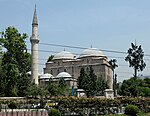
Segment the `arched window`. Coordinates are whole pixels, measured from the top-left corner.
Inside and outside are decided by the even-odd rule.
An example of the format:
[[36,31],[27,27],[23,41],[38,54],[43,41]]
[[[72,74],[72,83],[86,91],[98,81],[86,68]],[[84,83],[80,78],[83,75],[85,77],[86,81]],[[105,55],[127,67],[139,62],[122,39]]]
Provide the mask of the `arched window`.
[[58,70],[57,68],[57,74],[61,73],[60,72],[59,68]]
[[51,73],[53,76],[53,70],[51,68]]

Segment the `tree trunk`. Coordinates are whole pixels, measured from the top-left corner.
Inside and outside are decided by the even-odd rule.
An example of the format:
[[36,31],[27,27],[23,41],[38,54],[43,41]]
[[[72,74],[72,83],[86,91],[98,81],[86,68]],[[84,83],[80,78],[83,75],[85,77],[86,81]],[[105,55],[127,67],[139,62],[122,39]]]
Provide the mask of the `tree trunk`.
[[116,93],[115,90],[116,92],[115,83],[115,78],[114,69],[113,71],[113,87],[114,95],[116,98]]
[[138,68],[134,67],[134,74],[135,72],[134,77],[137,77],[137,69]]

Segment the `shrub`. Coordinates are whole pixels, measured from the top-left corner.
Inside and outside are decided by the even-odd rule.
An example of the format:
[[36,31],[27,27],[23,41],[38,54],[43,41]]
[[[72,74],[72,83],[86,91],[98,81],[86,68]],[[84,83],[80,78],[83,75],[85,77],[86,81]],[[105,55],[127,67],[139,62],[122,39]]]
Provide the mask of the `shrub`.
[[139,112],[139,108],[137,106],[133,105],[129,105],[125,107],[125,114],[128,115],[137,116],[135,115]]
[[11,101],[8,105],[9,108],[12,109],[16,109],[17,108],[17,104],[15,102]]
[[62,116],[60,111],[56,109],[52,109],[48,111],[49,116]]

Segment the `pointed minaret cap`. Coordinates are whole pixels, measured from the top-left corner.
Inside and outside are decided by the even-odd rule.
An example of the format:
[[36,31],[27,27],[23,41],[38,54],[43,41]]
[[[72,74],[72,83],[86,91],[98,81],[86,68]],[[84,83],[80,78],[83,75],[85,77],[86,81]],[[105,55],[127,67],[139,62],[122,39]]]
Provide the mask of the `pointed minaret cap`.
[[38,25],[37,17],[36,10],[36,4],[35,7],[33,19],[32,25]]

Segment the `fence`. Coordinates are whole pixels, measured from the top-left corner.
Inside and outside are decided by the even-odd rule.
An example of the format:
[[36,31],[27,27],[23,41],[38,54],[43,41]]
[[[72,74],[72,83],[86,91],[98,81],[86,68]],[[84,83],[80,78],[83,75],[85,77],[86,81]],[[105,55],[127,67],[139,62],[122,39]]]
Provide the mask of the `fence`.
[[24,109],[20,110],[14,109],[15,110],[11,109],[13,110],[6,110],[8,111],[3,110],[0,112],[0,116],[48,116],[48,114],[47,110],[42,109],[41,111],[41,109],[37,110],[29,110],[31,111],[27,110],[22,110]]
[[[21,101],[17,100],[4,100],[0,101],[0,107],[1,113],[0,111],[0,116],[48,116],[48,113],[46,109],[54,108],[58,109],[61,113],[63,115],[71,116],[72,115],[84,116],[85,115],[96,115],[113,114],[124,113],[124,108],[128,105],[130,104],[138,106],[141,111],[144,112],[150,112],[150,98],[140,98],[142,97],[136,98],[125,97],[113,99],[107,99],[91,98],[87,98],[67,97],[56,97],[48,100],[44,100],[42,101],[34,99]],[[12,111],[11,108],[14,108]],[[43,108],[44,109],[39,109],[39,108]],[[49,107],[44,107],[47,106]]]

